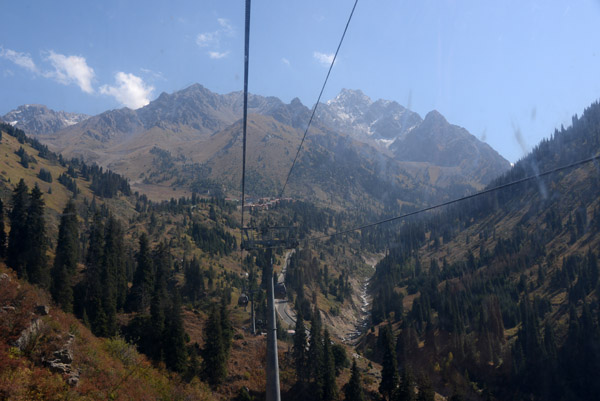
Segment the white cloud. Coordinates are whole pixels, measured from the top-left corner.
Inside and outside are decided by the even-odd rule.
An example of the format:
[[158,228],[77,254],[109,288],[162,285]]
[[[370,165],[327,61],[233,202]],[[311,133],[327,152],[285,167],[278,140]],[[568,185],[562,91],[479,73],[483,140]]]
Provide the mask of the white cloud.
[[217,20],[219,24],[223,29],[216,32],[219,32],[227,35],[231,35],[234,33],[234,29],[229,20],[222,18],[218,18]]
[[141,78],[134,75],[122,72],[115,73],[116,86],[103,85],[100,89],[100,93],[112,96],[123,105],[132,109],[137,109],[146,105],[150,102],[150,97],[154,89],[154,87],[145,83]]
[[199,47],[207,47],[212,45],[217,44],[217,39],[215,34],[214,32],[212,33],[204,33],[198,34],[197,39],[196,37],[196,42]]
[[328,54],[315,51],[313,54],[313,56],[318,62],[324,66],[329,67],[333,61],[334,56],[333,52]]
[[234,35],[235,29],[228,19],[218,18],[217,23],[219,24],[220,28],[214,31],[201,33],[196,36],[196,43],[199,47],[211,49],[207,53],[211,59],[220,59],[226,57],[229,53],[229,51],[222,51],[221,46],[223,37],[230,37]]
[[9,49],[5,49],[0,46],[0,57],[4,58],[14,63],[19,66],[28,70],[35,73],[38,71],[36,66],[29,54],[22,53]]
[[159,80],[166,81],[166,79],[161,71],[157,72],[146,68],[140,68],[140,71],[145,74],[150,76],[152,80]]
[[286,65],[286,66],[290,66],[291,65],[289,60],[288,59],[284,57],[284,58],[281,59],[282,63]]
[[46,77],[55,79],[58,82],[67,85],[74,83],[79,86],[82,91],[86,93],[93,93],[92,81],[95,76],[94,70],[88,66],[85,58],[80,56],[67,56],[50,51],[47,58],[53,66],[54,71],[46,72],[42,75]]
[[213,51],[209,51],[208,53],[210,58],[213,59],[221,59],[225,57],[229,54],[229,51],[223,52]]

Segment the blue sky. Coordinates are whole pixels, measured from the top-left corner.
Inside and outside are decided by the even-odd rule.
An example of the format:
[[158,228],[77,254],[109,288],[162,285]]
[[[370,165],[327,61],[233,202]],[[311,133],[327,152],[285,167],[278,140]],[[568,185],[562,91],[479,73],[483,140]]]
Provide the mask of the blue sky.
[[[361,89],[374,100],[381,98],[394,100],[423,115],[436,108],[452,123],[463,126],[514,162],[561,124],[568,125],[572,116],[600,97],[600,0],[553,1],[440,1],[360,0],[323,98],[332,99],[342,88]],[[3,2],[0,33],[0,115],[26,103],[42,103],[53,109],[94,114],[125,105],[137,109],[163,92],[174,92],[197,82],[220,94],[242,89],[244,0],[151,1],[21,1]],[[314,104],[327,70],[327,62],[334,52],[354,0],[254,0],[252,7],[250,71],[249,89],[253,93],[276,96],[287,102],[297,96],[309,108]]]

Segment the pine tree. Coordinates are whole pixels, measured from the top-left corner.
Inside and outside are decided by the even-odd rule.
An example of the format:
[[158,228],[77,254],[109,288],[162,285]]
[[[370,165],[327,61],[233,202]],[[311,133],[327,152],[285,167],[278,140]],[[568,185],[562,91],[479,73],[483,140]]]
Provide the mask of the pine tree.
[[351,371],[351,376],[349,381],[344,387],[345,401],[365,401],[364,392],[361,383],[361,377],[355,360],[353,360]]
[[1,199],[0,200],[0,258],[4,258],[6,256],[7,236],[5,231],[4,214],[4,205]]
[[326,401],[334,400],[337,396],[337,391],[335,369],[335,364],[331,344],[330,336],[328,330],[325,328],[323,336],[323,351],[319,376],[321,400]]
[[[599,274],[600,274],[598,266],[598,262],[596,254],[589,249],[586,257],[587,261],[587,268],[589,272],[589,285],[592,289],[596,287],[599,279]],[[0,231],[0,235],[2,234]]]
[[545,353],[551,361],[555,362],[558,354],[554,331],[551,324],[547,321],[544,328],[544,345]]
[[227,370],[226,365],[227,359],[225,349],[223,342],[221,316],[217,307],[213,305],[204,331],[204,339],[205,343],[202,352],[203,361],[202,364],[202,370],[203,378],[213,387],[217,387],[227,375]]
[[183,320],[181,314],[181,303],[179,294],[176,292],[173,297],[170,310],[165,319],[165,328],[163,336],[163,340],[164,348],[163,355],[165,363],[168,369],[181,373],[184,372],[187,366],[187,352],[185,346],[185,332],[183,326]]
[[97,211],[94,215],[88,236],[88,242],[86,260],[86,268],[82,292],[84,306],[83,310],[88,317],[91,327],[93,333],[99,336],[105,336],[108,331],[106,324],[106,318],[102,304],[103,294],[102,286],[104,242],[104,227],[101,216]]
[[229,355],[230,348],[231,348],[234,331],[232,323],[229,316],[229,312],[227,308],[227,303],[225,297],[221,298],[220,313],[220,318],[221,322],[222,334],[223,343],[226,355]]
[[105,242],[104,261],[105,267],[108,272],[110,282],[113,287],[115,306],[116,310],[121,310],[124,306],[128,289],[127,285],[126,260],[123,234],[123,230],[120,223],[112,216],[110,216],[105,227]]
[[296,373],[298,380],[302,383],[307,383],[309,374],[307,371],[308,369],[307,352],[307,339],[306,330],[302,313],[300,309],[299,309],[296,316],[295,333],[293,339],[293,356]]
[[150,306],[151,318],[151,331],[150,335],[153,339],[153,347],[150,355],[154,360],[159,361],[163,359],[163,333],[165,329],[165,321],[168,310],[168,299],[167,286],[168,270],[170,266],[167,249],[165,244],[159,244],[153,253],[153,259],[154,269],[156,273],[155,278],[155,284]]
[[127,284],[125,266],[125,254],[123,246],[123,233],[120,225],[113,216],[110,216],[105,227],[104,238],[104,246],[102,262],[102,305],[106,319],[106,335],[111,336],[115,334],[117,330],[116,314],[123,306],[126,298]]
[[51,293],[54,300],[65,312],[72,312],[73,308],[73,301],[72,278],[76,271],[79,258],[79,233],[76,209],[72,199],[67,204],[62,213],[54,262],[51,272]]
[[146,310],[150,305],[152,294],[154,287],[154,273],[151,255],[147,236],[144,232],[140,237],[139,242],[139,251],[137,255],[137,265],[130,294],[129,304],[129,308],[131,311],[142,312]]
[[398,388],[394,391],[393,400],[396,401],[411,401],[415,400],[415,396],[414,387],[412,376],[409,369],[404,369]]
[[48,241],[46,237],[46,233],[44,215],[44,202],[42,198],[42,192],[36,184],[30,193],[27,213],[26,228],[27,233],[26,242],[26,268],[28,280],[32,283],[40,286],[44,288],[49,288],[50,282],[47,254]]
[[12,200],[12,209],[10,213],[11,229],[10,231],[6,258],[7,265],[16,271],[19,278],[27,278],[26,266],[27,254],[26,246],[27,238],[27,212],[29,200],[28,193],[28,188],[23,179],[21,179],[13,191]]
[[398,384],[398,373],[396,357],[394,346],[394,337],[389,324],[384,327],[385,328],[379,329],[385,332],[380,333],[380,337],[383,335],[385,339],[383,345],[382,377],[379,388],[380,393],[390,401],[394,392]]
[[312,315],[310,333],[310,341],[307,358],[308,361],[313,361],[309,365],[309,373],[314,381],[318,381],[320,373],[319,370],[319,363],[316,362],[322,360],[323,351],[323,347],[321,333],[321,329],[322,325],[319,311],[315,305],[315,307]]
[[204,291],[204,281],[202,276],[202,272],[198,261],[195,256],[192,260],[185,264],[184,271],[184,293],[188,300],[195,303],[200,299],[201,295]]
[[423,377],[419,386],[419,392],[416,398],[416,401],[435,401],[435,392],[432,386],[430,379],[427,377]]

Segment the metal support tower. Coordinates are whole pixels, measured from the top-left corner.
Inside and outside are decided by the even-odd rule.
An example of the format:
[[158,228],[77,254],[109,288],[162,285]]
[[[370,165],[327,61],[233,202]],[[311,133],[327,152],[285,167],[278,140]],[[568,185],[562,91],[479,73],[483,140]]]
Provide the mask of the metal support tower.
[[267,252],[266,257],[268,264],[265,274],[268,277],[266,281],[267,291],[267,353],[266,376],[267,380],[266,397],[266,401],[281,401],[278,359],[276,317],[274,295],[273,268],[273,261],[272,248],[294,248],[298,246],[297,241],[290,238],[289,232],[285,235],[276,235],[276,231],[285,231],[289,231],[290,227],[275,227],[270,230],[264,230],[265,236],[260,240],[255,239],[256,233],[256,229],[248,228],[243,229],[246,239],[242,238],[242,248],[247,250],[254,249],[263,249]]
[[267,250],[267,257],[269,261],[269,266],[266,273],[270,276],[267,281],[267,298],[268,314],[267,318],[268,322],[267,339],[267,394],[266,401],[280,401],[280,390],[279,371],[278,360],[277,337],[276,318],[274,302],[273,266],[272,253],[272,248]]

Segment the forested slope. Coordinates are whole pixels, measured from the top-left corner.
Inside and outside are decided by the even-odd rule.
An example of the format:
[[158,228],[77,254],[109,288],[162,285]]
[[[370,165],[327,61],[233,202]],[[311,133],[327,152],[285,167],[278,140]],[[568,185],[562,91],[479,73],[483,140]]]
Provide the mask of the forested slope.
[[[15,360],[0,367],[0,398],[28,399],[39,393],[44,397],[103,399],[209,399],[209,386],[217,398],[231,399],[239,394],[264,394],[264,337],[250,335],[249,309],[236,303],[241,291],[254,290],[259,334],[266,320],[266,298],[260,271],[267,264],[263,253],[247,252],[241,264],[239,257],[239,212],[235,202],[196,195],[157,203],[131,191],[126,178],[76,159],[66,160],[9,125],[1,125],[0,150],[6,155],[0,162],[0,262],[6,275],[0,289],[0,324],[10,328],[1,333],[0,358]],[[318,300],[325,318],[353,308],[348,280],[350,269],[361,262],[342,242],[332,241],[317,249],[304,251],[293,269],[300,273],[307,259],[316,275],[293,286],[301,295],[299,301]],[[281,201],[267,213],[256,210],[250,213],[251,224],[260,227],[271,225],[297,225],[296,233],[300,241],[316,232],[327,232],[342,226],[349,214],[318,208],[308,202]],[[297,380],[288,359],[281,356],[282,391],[291,391]],[[44,330],[18,341],[38,320],[28,318],[38,305],[50,306],[50,315],[38,316]],[[64,369],[54,370],[48,362],[68,341],[72,356]],[[349,366],[345,355],[340,361],[338,352],[335,381],[348,380],[341,372]],[[11,385],[9,377],[18,377],[26,388]],[[274,255],[278,270],[284,254],[280,251]],[[283,327],[280,340],[292,342]],[[337,263],[332,263],[340,252],[348,256]]]
[[[469,399],[594,399],[600,390],[598,376],[600,365],[600,322],[598,257],[600,238],[600,167],[596,161],[581,166],[490,193],[405,223],[391,242],[389,252],[377,267],[371,289],[374,294],[373,323],[380,324],[379,339],[388,321],[397,339],[374,342],[373,338],[366,338],[365,347],[372,347],[375,359],[393,351],[399,368],[432,377],[441,392],[462,394]],[[542,142],[508,172],[490,184],[489,188],[501,185],[597,155],[600,151],[600,104],[594,103],[579,118],[575,116],[571,127],[555,131],[551,138]]]

